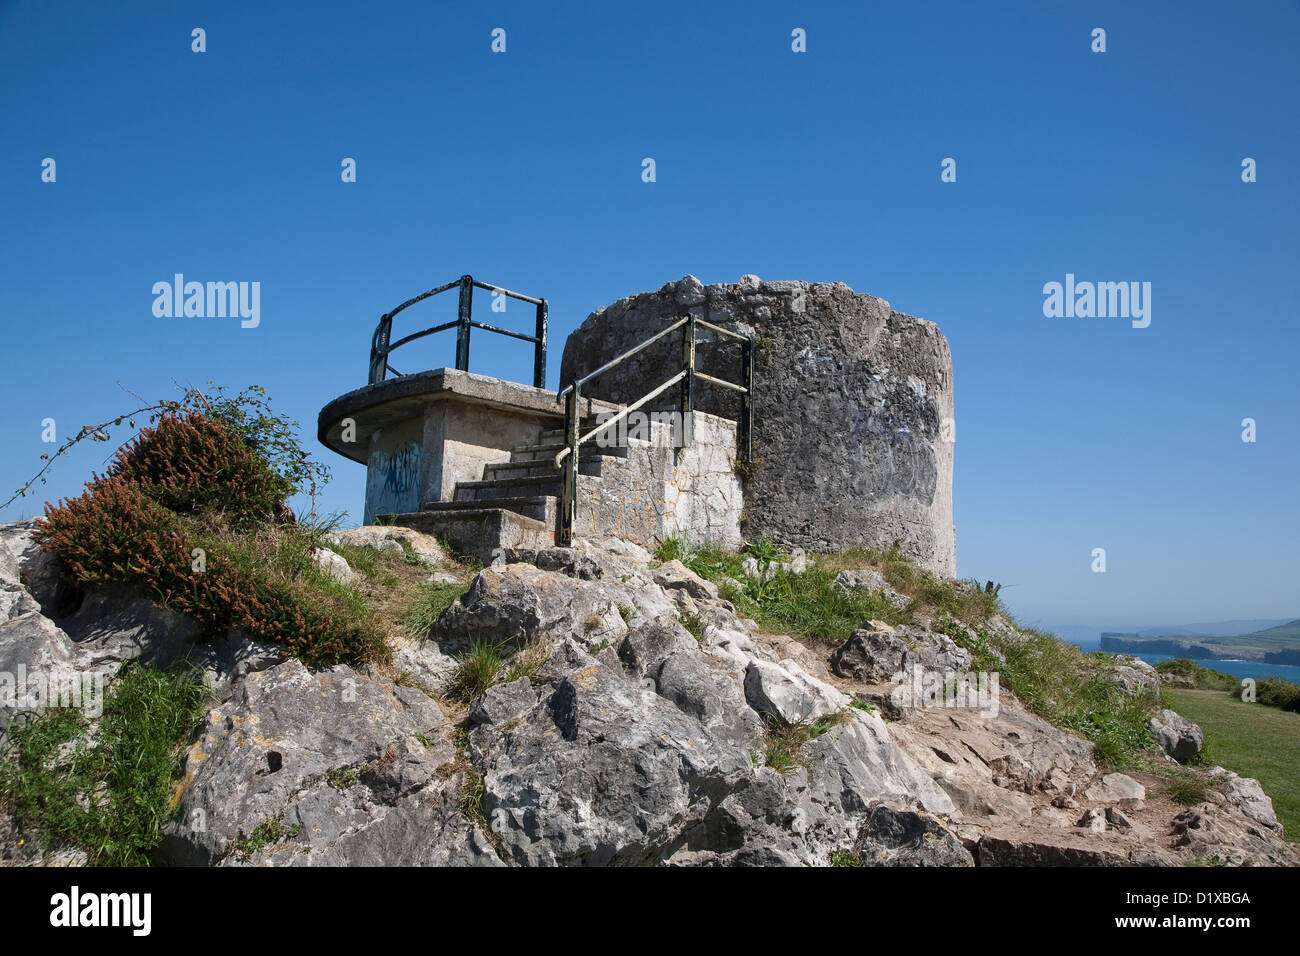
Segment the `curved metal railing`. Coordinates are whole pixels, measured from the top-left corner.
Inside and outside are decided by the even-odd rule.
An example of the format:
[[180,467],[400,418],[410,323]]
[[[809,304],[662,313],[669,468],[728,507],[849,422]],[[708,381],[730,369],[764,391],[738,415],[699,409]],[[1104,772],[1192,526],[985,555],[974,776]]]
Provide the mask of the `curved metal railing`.
[[[532,297],[476,280],[469,274],[414,297],[382,316],[372,336],[368,376],[368,384],[378,384],[386,380],[390,372],[399,377],[405,374],[389,366],[389,357],[394,350],[420,338],[452,328],[457,328],[456,368],[468,372],[469,360],[470,329],[477,328],[534,343],[534,388],[544,388],[546,375],[548,307],[547,300]],[[536,305],[535,334],[531,336],[472,320],[472,290],[478,288]],[[410,306],[459,286],[459,302],[457,319],[403,337],[395,342],[390,342],[393,317]]]

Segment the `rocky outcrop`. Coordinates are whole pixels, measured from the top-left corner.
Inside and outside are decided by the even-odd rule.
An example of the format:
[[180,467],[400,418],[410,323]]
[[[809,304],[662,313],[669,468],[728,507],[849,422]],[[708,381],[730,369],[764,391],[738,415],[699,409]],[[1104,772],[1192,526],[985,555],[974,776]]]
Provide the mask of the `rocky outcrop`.
[[[1257,782],[1214,769],[1205,803],[1185,810],[1147,796],[1158,781],[1102,771],[1088,742],[1031,714],[1004,688],[997,708],[896,702],[889,682],[902,666],[968,668],[970,655],[950,637],[919,624],[896,628],[869,622],[831,655],[754,626],[705,581],[678,562],[658,563],[636,545],[613,540],[503,554],[500,564],[483,569],[426,636],[398,639],[392,668],[316,670],[229,634],[224,642],[203,641],[191,622],[142,599],[92,593],[72,615],[48,619],[23,583],[24,557],[0,546],[0,670],[23,663],[52,672],[102,668],[108,678],[125,660],[204,655],[215,699],[186,749],[159,861],[195,865],[831,865],[1167,865],[1208,858],[1237,863],[1300,863]],[[434,699],[457,669],[456,658],[473,640],[495,644],[511,658],[494,685],[463,706]],[[5,857],[10,863],[77,862],[76,851],[33,852],[31,839]],[[15,822],[0,815],[0,833],[18,835]]]
[[367,677],[343,665],[314,675],[295,660],[242,680],[235,696],[209,713],[198,740],[187,750],[175,818],[166,828],[160,854],[163,862],[180,865],[247,864],[302,865],[500,865],[485,835],[459,812],[457,801],[464,777],[454,772],[450,727],[436,703],[420,691]]

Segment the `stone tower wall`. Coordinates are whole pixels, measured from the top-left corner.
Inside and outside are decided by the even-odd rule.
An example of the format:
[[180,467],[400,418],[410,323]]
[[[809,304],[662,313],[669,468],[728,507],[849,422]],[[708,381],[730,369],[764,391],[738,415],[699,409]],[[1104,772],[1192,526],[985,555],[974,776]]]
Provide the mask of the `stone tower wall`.
[[[590,315],[565,343],[561,372],[562,386],[596,368],[687,314],[756,338],[754,454],[761,464],[745,484],[745,535],[816,550],[899,546],[901,551],[929,570],[948,576],[955,574],[952,486],[954,438],[952,361],[947,341],[934,323],[896,312],[882,299],[855,292],[843,283],[765,282],[747,275],[737,283],[705,286],[691,275],[658,290],[627,297]],[[585,386],[583,394],[615,403],[631,403],[681,368],[681,336],[675,333]],[[697,369],[739,383],[739,343],[702,329],[697,332]],[[740,412],[735,393],[696,381],[696,408],[735,420]],[[665,411],[676,407],[679,392],[673,387],[650,406]]]

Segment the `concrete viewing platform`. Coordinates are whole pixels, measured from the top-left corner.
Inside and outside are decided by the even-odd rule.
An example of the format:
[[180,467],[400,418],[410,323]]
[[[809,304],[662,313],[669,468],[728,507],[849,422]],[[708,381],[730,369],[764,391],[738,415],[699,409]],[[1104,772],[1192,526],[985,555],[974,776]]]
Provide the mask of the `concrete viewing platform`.
[[[323,407],[318,419],[318,438],[327,447],[367,467],[364,524],[388,520],[442,537],[458,550],[489,561],[495,548],[542,548],[554,544],[563,477],[554,457],[563,447],[564,404],[553,391],[445,368],[395,378],[346,393]],[[699,412],[691,448],[674,448],[671,425],[654,423],[647,438],[618,436],[622,444],[592,441],[582,446],[578,478],[578,525],[583,534],[620,536],[652,548],[669,535],[690,531],[720,542],[738,544],[741,489],[734,472],[735,423]],[[620,405],[584,397],[580,410],[584,431],[594,426],[599,416],[615,414]]]

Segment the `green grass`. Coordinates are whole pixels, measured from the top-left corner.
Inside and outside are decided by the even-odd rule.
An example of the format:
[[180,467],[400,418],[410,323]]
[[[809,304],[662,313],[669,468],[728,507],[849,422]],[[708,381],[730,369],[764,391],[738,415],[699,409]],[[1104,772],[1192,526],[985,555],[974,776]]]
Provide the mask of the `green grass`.
[[[910,618],[878,592],[850,591],[833,586],[836,571],[813,564],[803,575],[780,571],[768,582],[745,578],[741,570],[742,561],[751,556],[757,558],[761,567],[785,557],[769,541],[754,542],[738,553],[715,548],[690,546],[677,539],[668,539],[656,555],[662,561],[677,559],[701,576],[721,585],[721,595],[767,630],[799,636],[813,643],[827,645],[840,643],[865,622],[874,619],[899,624]],[[725,577],[740,581],[740,589],[725,581]]]
[[1076,731],[1094,743],[1098,763],[1121,770],[1150,769],[1155,748],[1145,724],[1161,702],[1155,694],[1127,695],[1105,676],[1114,659],[1108,654],[1083,654],[1079,649],[1045,633],[1031,629],[1021,630],[1019,640],[1000,640],[985,628],[974,628],[974,638],[945,618],[936,623],[937,628],[971,651],[976,671],[998,672],[1001,686],[1011,690],[1030,711],[1058,726]]
[[448,688],[450,698],[463,702],[468,702],[476,698],[494,684],[506,661],[506,655],[502,652],[503,644],[476,639],[471,642],[469,649],[458,657],[456,668]]
[[1176,711],[1201,727],[1214,762],[1243,776],[1257,778],[1272,799],[1279,820],[1284,825],[1288,841],[1300,841],[1300,714],[1245,702],[1222,693],[1168,688],[1167,693]]
[[682,624],[698,642],[703,643],[706,634],[707,623],[701,616],[692,612],[683,612],[679,614],[679,619]]
[[0,804],[22,822],[39,828],[47,849],[72,845],[84,849],[93,865],[124,866],[146,865],[161,838],[161,828],[170,816],[173,786],[180,773],[180,752],[201,719],[208,697],[197,672],[182,665],[164,671],[127,663],[107,691],[96,744],[88,740],[89,723],[79,712],[68,709],[48,711],[14,728],[0,762]]
[[274,818],[257,826],[249,837],[232,840],[230,844],[231,851],[245,856],[252,856],[268,846],[272,846],[302,834],[303,828],[301,824],[295,824],[291,827],[285,827],[280,819]]
[[765,741],[764,764],[785,775],[800,766],[804,766],[802,748],[810,741],[823,736],[846,719],[846,713],[841,711],[812,722],[805,721],[790,723],[775,715],[765,715]]
[[413,639],[423,639],[427,637],[440,615],[470,588],[470,581],[462,583],[422,583],[418,585],[405,622],[406,633]]

